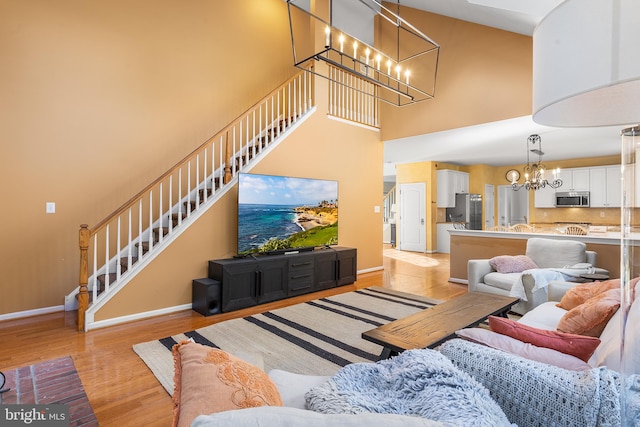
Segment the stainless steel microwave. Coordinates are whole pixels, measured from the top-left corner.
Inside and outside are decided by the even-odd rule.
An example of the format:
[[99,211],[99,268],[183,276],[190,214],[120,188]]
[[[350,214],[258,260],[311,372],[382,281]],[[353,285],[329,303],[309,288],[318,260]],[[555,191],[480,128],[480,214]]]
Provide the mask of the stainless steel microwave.
[[556,207],[590,207],[590,195],[588,191],[584,191],[580,192],[556,192]]

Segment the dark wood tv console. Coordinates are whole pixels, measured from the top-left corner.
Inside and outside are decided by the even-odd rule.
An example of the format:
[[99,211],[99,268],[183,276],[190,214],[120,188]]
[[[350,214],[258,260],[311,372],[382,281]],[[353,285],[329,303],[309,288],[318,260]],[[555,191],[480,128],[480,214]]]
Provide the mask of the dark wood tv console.
[[208,277],[221,282],[221,311],[227,312],[290,297],[353,283],[356,279],[357,253],[356,248],[333,247],[318,249],[313,251],[275,255],[213,260],[209,261]]

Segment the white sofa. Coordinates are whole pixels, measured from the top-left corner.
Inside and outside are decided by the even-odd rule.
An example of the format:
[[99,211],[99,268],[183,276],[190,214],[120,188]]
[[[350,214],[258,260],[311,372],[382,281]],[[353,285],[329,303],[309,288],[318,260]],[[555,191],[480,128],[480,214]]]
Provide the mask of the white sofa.
[[[483,336],[494,333],[478,327],[474,334],[458,332],[467,339],[455,339],[447,341],[439,348],[440,352],[451,359],[455,365],[471,375],[489,389],[492,397],[501,407],[511,422],[523,426],[546,426],[550,425],[575,426],[622,426],[620,402],[621,372],[621,346],[623,309],[619,308],[610,319],[599,337],[601,341],[586,364],[572,356],[549,349],[543,349],[557,354],[548,358],[553,362],[542,362],[540,356],[548,357],[538,351],[542,349],[509,337],[504,340],[493,341]],[[624,350],[627,393],[626,425],[640,425],[640,339],[636,325],[640,324],[640,282],[630,282],[627,294],[634,298],[628,311],[627,322],[631,327],[627,328],[624,343]],[[548,286],[549,301],[541,304],[525,314],[518,322],[539,329],[556,330],[558,324],[567,311],[556,306],[565,292],[577,284],[564,282],[551,282]],[[535,357],[528,357],[525,348],[533,346]],[[577,359],[573,367],[568,367],[567,358]],[[516,346],[508,343],[511,339],[521,344]],[[476,334],[479,329],[484,334]]]
[[[468,292],[481,292],[509,296],[521,296],[512,292],[514,285],[521,279],[524,290],[524,296],[519,303],[513,306],[512,311],[520,314],[524,314],[547,300],[545,286],[537,286],[533,275],[528,272],[502,273],[497,272],[491,265],[489,259],[468,260]],[[586,244],[578,241],[541,238],[530,238],[527,242],[525,255],[533,261],[539,269],[562,269],[568,266],[590,264],[599,273],[609,273],[605,270],[596,268],[597,252],[586,250]],[[575,281],[580,282],[579,274],[576,274]],[[587,272],[587,267],[582,271],[576,270],[576,273]],[[568,276],[563,274],[562,279],[567,280]]]
[[[561,318],[568,312],[557,305],[567,290],[577,284],[569,282],[551,282],[548,287],[548,301],[541,304],[518,320],[519,322],[536,328],[548,330],[556,330]],[[600,337],[601,342],[587,363],[592,367],[606,367],[615,371],[620,371],[620,337],[622,336],[621,323],[622,310],[618,309],[615,315],[609,320]],[[627,334],[625,341],[625,348],[627,359],[635,368],[634,372],[640,373],[640,338],[635,326]],[[627,322],[632,325],[638,325],[640,321],[640,282],[635,283],[635,289],[629,293],[635,296],[628,315]]]

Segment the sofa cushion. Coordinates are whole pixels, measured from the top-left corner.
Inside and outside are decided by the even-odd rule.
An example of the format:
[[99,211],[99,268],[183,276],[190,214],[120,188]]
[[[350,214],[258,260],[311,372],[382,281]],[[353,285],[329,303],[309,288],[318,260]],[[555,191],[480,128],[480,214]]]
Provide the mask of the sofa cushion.
[[560,307],[566,310],[570,310],[584,303],[591,298],[595,296],[611,289],[615,289],[620,287],[620,279],[606,280],[608,281],[587,283],[574,286],[565,293],[558,305]]
[[280,407],[258,407],[239,410],[226,411],[209,415],[200,415],[194,421],[191,427],[254,427],[258,426],[297,427],[301,426],[310,427],[325,427],[329,426],[350,427],[445,427],[451,425],[418,417],[393,414],[362,413],[356,414],[324,414],[296,408]]
[[540,329],[551,330],[555,331],[560,320],[567,312],[567,311],[561,308],[557,307],[556,302],[550,301],[541,304],[534,309],[524,314],[518,321],[520,323]]
[[283,402],[283,406],[301,409],[306,409],[306,401],[304,396],[306,392],[313,388],[318,386],[329,380],[332,376],[319,376],[299,374],[277,369],[272,369],[268,374],[270,379],[274,382],[277,387]]
[[500,350],[532,360],[571,370],[582,370],[592,368],[587,363],[577,357],[559,352],[550,348],[540,347],[519,340],[506,335],[500,334],[484,328],[468,328],[456,331],[456,335],[462,338]]
[[489,261],[490,266],[499,273],[519,273],[526,270],[538,268],[538,266],[528,257],[524,255],[517,255],[515,256],[505,255],[493,257]]
[[560,268],[586,262],[586,244],[582,242],[570,240],[562,240],[539,238],[530,238],[527,242],[526,250],[525,254],[537,264],[539,268]]
[[493,272],[484,276],[484,283],[491,286],[508,291],[510,291],[515,283],[520,279],[522,273],[504,273]]
[[173,426],[189,426],[198,415],[228,410],[268,405],[282,406],[282,402],[276,386],[262,370],[224,351],[185,340],[172,348],[175,369],[173,402],[174,408]]
[[597,338],[539,329],[528,326],[509,319],[489,316],[489,327],[494,331],[540,347],[550,348],[577,357],[583,361],[587,362],[601,341]]
[[615,288],[596,295],[585,302],[569,310],[560,320],[557,327],[558,331],[595,337],[599,337],[603,331],[606,325],[618,309],[620,305],[620,288]]

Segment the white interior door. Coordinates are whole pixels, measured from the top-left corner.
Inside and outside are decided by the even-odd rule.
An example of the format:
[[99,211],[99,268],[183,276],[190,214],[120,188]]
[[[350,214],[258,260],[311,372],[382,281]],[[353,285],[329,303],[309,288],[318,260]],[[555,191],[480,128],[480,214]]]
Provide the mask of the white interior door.
[[400,237],[398,247],[401,250],[420,252],[426,252],[426,235],[425,212],[425,202],[426,188],[425,183],[412,183],[410,184],[399,184],[399,190],[400,214],[399,219]]
[[494,185],[486,184],[485,187],[485,230],[491,228],[495,226],[495,189]]

